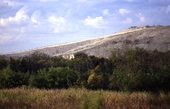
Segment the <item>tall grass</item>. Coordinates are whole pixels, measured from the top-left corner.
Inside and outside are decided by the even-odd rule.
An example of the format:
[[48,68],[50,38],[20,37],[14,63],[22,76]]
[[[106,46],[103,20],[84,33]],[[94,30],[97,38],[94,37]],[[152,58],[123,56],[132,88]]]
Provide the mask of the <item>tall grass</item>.
[[16,88],[14,89],[1,89],[0,92],[0,109],[52,109],[169,109],[170,105],[170,93],[166,93],[162,92],[158,93],[140,92],[132,92],[134,93],[122,92],[102,91],[103,90],[94,91],[83,89],[65,89],[57,90],[59,89],[51,90],[30,89],[20,88]]

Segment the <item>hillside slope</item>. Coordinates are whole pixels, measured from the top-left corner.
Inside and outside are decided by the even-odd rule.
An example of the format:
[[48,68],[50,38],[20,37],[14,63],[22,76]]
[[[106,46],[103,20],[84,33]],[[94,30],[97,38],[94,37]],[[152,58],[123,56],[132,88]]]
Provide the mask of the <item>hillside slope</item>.
[[62,44],[44,47],[31,50],[14,53],[6,54],[6,56],[15,57],[28,55],[36,51],[38,51],[47,54],[51,56],[57,56],[61,55],[67,58],[69,58],[70,54],[74,54],[78,52],[83,52],[89,55],[93,55],[99,57],[104,57],[106,58],[110,56],[111,52],[118,49],[123,52],[129,48],[133,48],[138,47],[143,48],[147,50],[153,50],[157,49],[158,51],[162,51],[162,52],[170,50],[170,26],[146,26],[142,27],[132,27],[128,29],[122,31],[106,36],[101,37],[99,38],[82,41],[71,43]]

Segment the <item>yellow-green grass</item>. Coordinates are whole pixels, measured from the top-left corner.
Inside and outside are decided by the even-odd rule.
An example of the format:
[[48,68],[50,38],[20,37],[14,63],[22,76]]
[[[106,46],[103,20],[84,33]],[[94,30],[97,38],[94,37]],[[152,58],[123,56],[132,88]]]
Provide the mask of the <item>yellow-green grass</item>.
[[170,93],[166,93],[162,92],[158,93],[140,92],[119,92],[105,91],[101,90],[95,91],[83,89],[63,89],[47,90],[19,88],[14,88],[16,89],[1,89],[0,92],[0,109],[169,109],[170,107]]

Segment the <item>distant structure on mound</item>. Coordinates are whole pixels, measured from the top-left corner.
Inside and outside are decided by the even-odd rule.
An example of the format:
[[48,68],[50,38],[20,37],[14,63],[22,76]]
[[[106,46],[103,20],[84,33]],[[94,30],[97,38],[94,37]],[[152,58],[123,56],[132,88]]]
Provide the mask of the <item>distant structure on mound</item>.
[[94,55],[94,56],[107,58],[111,55],[112,51],[118,50],[122,52],[122,53],[128,49],[139,47],[148,50],[153,50],[157,49],[159,51],[164,52],[170,50],[170,26],[143,26],[139,27],[137,26],[133,26],[125,30],[109,35],[94,39],[70,43],[56,45],[39,48],[20,52],[6,54],[5,56],[12,57],[20,57],[28,55],[36,51],[52,56],[62,56],[69,59],[74,58],[74,54],[77,53],[82,52],[87,54],[88,55]]

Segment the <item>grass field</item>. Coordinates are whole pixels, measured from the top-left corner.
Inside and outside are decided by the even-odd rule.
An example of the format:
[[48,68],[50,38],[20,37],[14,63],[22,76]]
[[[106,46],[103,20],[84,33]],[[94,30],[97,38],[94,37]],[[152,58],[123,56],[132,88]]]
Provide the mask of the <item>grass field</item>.
[[34,89],[20,88],[16,88],[14,89],[1,89],[0,92],[0,109],[169,109],[170,105],[170,93],[166,93],[162,92],[158,93],[140,92],[132,92],[134,93],[126,92],[117,92],[98,90],[99,91],[94,91],[83,89],[64,89],[46,90]]

